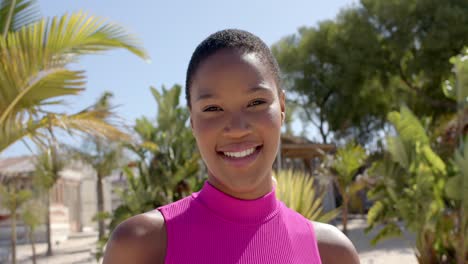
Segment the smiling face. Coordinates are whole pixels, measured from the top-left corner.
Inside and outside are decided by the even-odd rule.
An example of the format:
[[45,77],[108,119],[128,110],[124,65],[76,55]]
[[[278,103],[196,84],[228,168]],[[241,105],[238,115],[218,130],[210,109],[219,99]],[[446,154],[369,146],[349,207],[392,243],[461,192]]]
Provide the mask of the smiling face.
[[222,191],[233,196],[244,199],[254,199],[271,191],[272,187],[271,172],[279,144],[281,127],[284,116],[284,94],[278,90],[274,77],[265,64],[255,53],[244,53],[231,49],[225,49],[215,53],[200,64],[195,74],[190,89],[191,99],[191,124],[198,147],[209,172],[208,181]]

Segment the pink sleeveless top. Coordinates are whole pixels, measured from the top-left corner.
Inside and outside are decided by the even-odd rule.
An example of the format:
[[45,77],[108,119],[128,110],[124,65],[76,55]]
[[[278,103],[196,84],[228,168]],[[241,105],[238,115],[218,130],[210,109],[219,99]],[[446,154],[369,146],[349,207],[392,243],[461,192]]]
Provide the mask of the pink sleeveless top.
[[241,200],[230,196],[218,190],[206,181],[201,191],[176,202],[158,208],[164,217],[167,230],[167,248],[165,264],[228,264],[232,263],[245,264],[272,264],[276,263],[293,264],[321,264],[317,243],[312,224],[302,216],[288,208],[276,198],[274,190],[259,199],[253,200]]

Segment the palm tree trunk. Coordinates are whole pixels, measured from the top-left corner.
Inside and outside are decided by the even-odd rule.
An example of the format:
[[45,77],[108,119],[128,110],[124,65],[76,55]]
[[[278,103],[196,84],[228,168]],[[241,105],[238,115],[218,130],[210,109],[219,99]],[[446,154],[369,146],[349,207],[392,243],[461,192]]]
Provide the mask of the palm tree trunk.
[[12,259],[12,263],[15,264],[16,264],[16,236],[17,238],[16,229],[16,208],[13,209],[11,216],[11,245]]
[[105,225],[103,217],[102,219],[102,214],[104,211],[104,195],[103,190],[102,175],[98,174],[97,177],[97,199],[98,219],[98,223],[99,239],[103,238],[105,234]]
[[343,195],[343,217],[343,232],[347,237],[348,233],[347,227],[348,217],[348,197],[345,195]]
[[48,256],[52,256],[53,252],[52,251],[51,234],[51,230],[50,211],[50,190],[47,191],[46,200],[46,227],[47,245],[47,251],[46,255]]
[[29,232],[29,238],[31,246],[32,252],[32,256],[33,264],[36,264],[37,263],[36,258],[35,242],[34,235],[34,231],[31,227],[30,229]]

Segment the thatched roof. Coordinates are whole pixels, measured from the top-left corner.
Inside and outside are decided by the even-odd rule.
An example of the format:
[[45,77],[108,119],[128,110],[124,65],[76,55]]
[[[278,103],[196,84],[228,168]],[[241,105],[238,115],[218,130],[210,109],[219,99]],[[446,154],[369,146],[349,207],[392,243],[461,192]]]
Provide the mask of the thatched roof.
[[287,135],[281,135],[281,152],[282,158],[291,158],[312,159],[319,156],[323,155],[323,153],[334,153],[336,150],[336,146],[333,144],[328,144],[316,143],[308,140],[304,138],[291,136]]
[[35,169],[35,156],[21,156],[19,157],[15,157],[0,159],[0,182],[6,178],[21,177],[30,177],[34,173]]

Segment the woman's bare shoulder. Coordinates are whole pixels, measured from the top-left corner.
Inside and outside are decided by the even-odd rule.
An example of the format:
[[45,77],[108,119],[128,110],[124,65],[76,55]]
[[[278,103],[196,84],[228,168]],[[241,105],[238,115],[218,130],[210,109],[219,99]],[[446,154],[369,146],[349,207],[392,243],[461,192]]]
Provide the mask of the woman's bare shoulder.
[[157,209],[153,211],[134,216],[121,223],[117,227],[112,233],[111,237],[106,247],[103,264],[111,263],[115,264],[124,263],[164,263],[166,251],[167,235],[164,219],[161,213]]
[[332,264],[336,263],[351,264],[356,264],[360,263],[357,251],[352,243],[339,229],[332,225],[316,222],[312,222],[317,240],[320,254],[323,264]]

